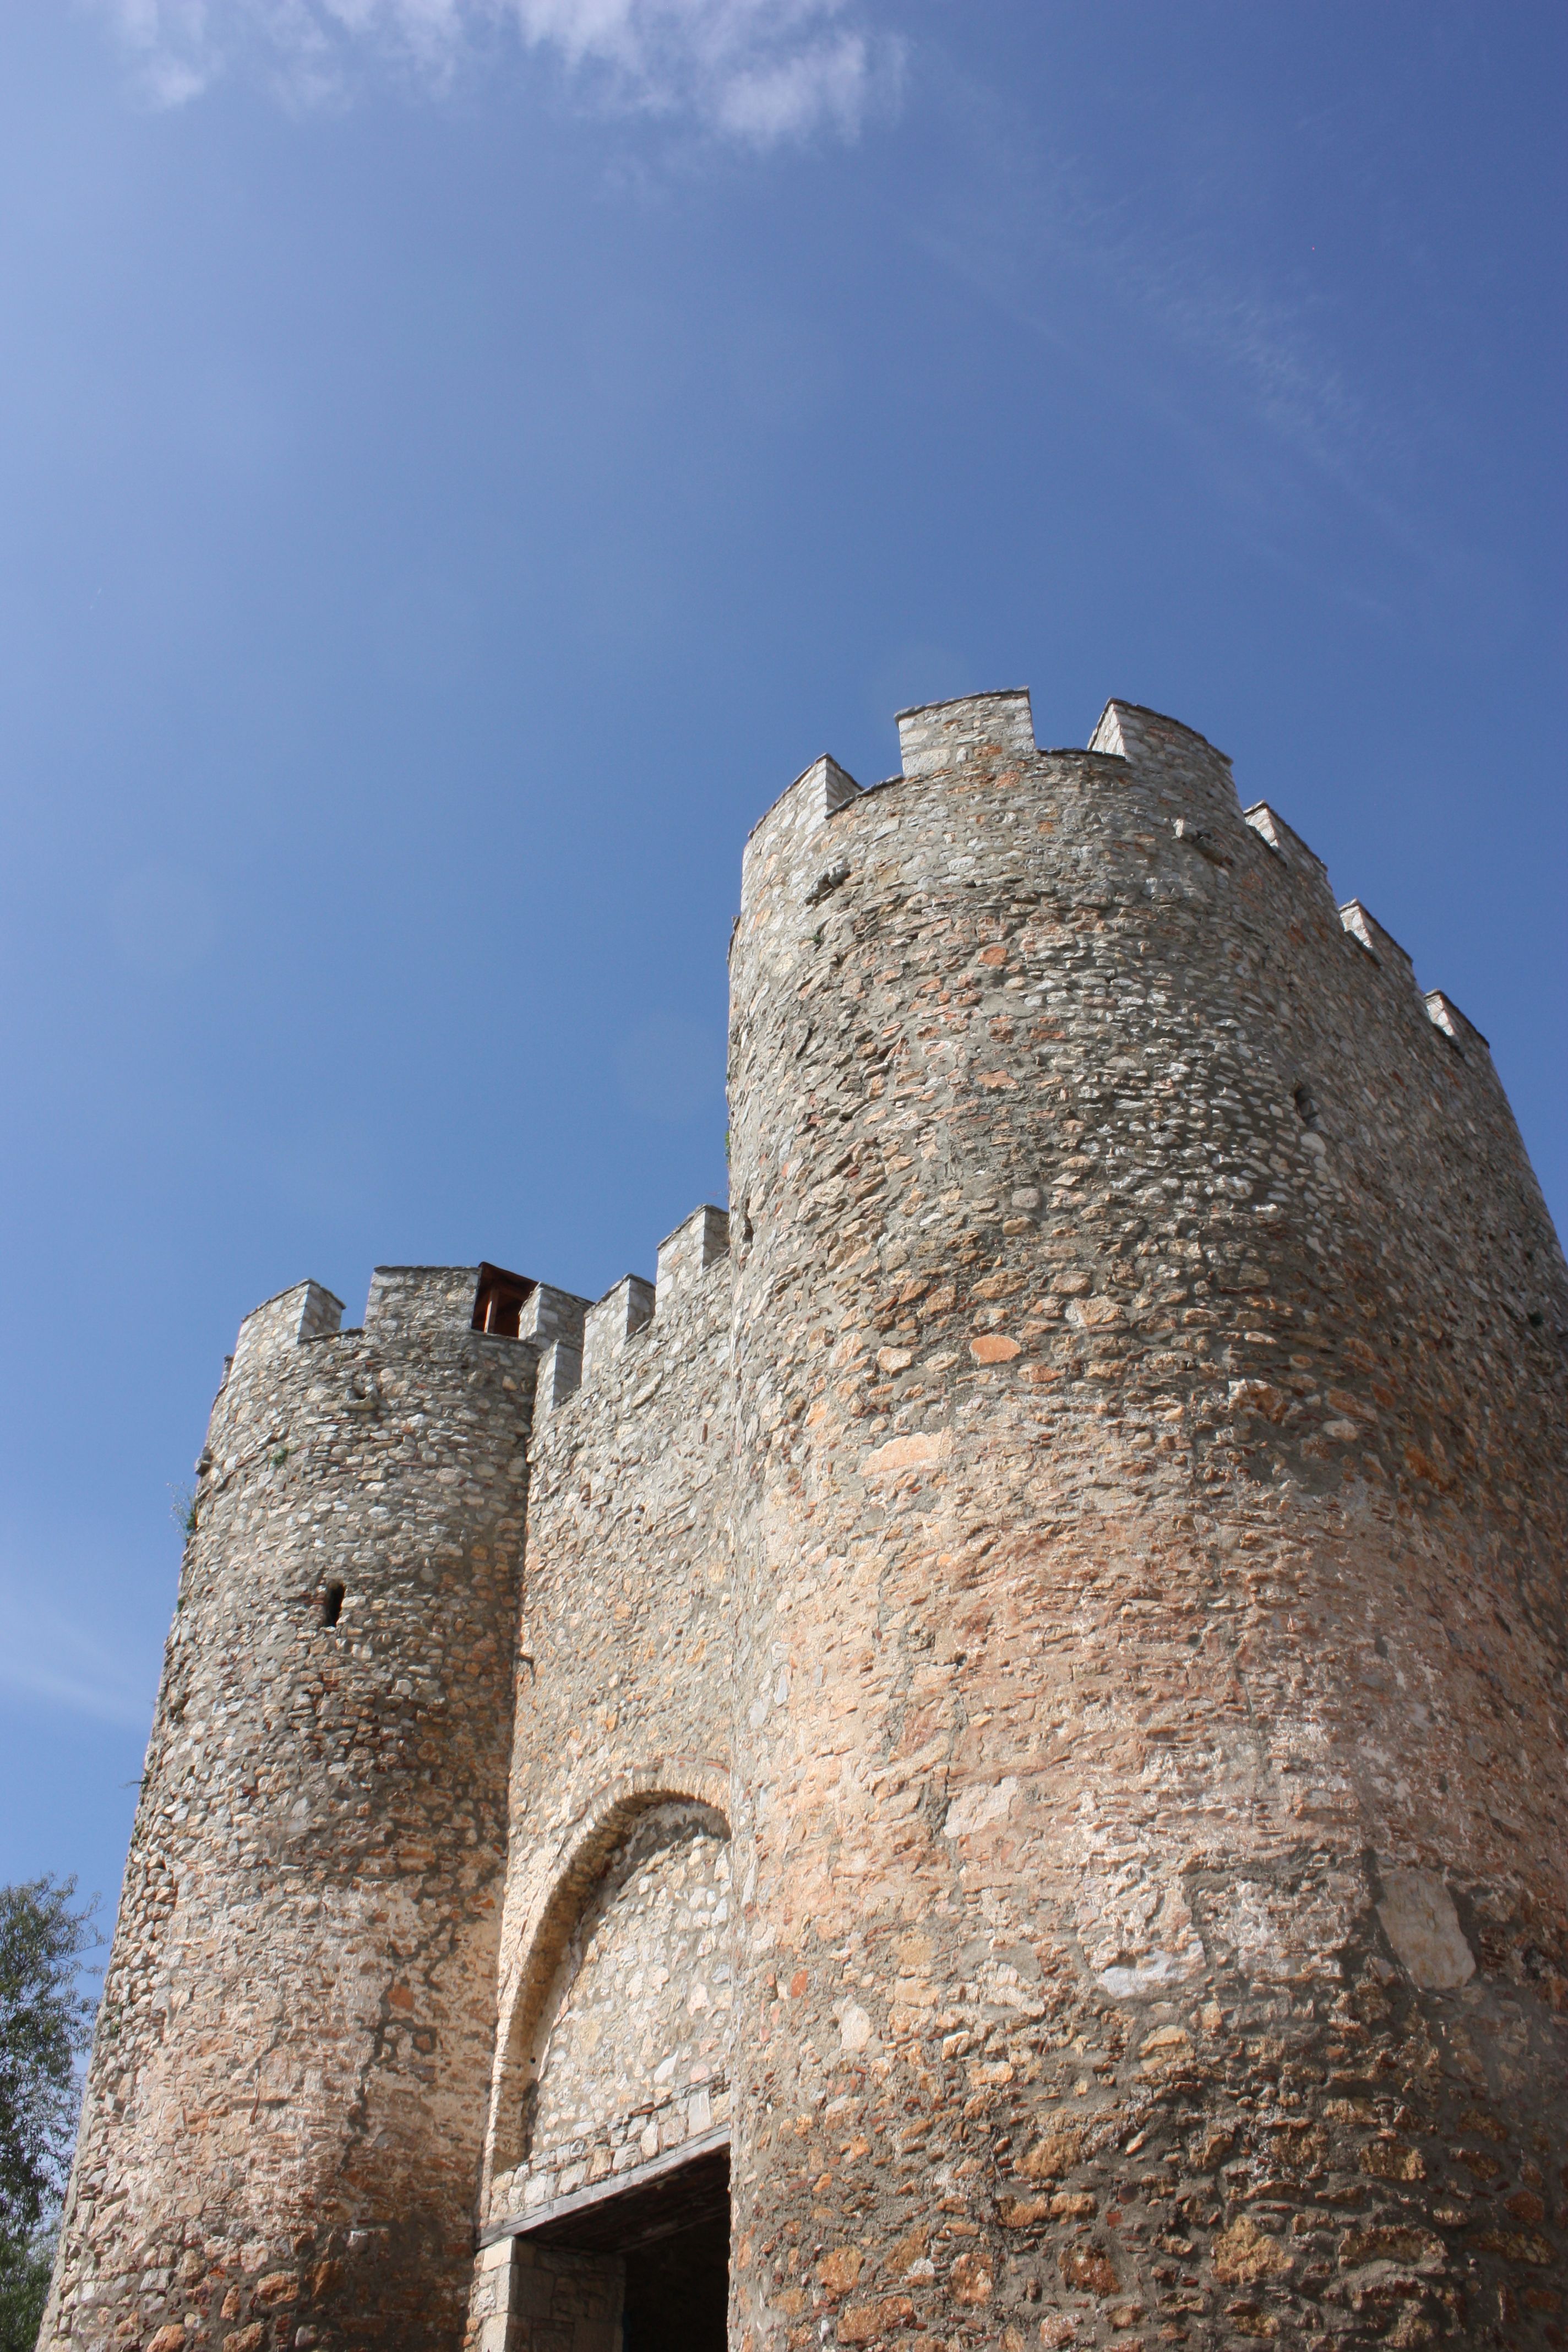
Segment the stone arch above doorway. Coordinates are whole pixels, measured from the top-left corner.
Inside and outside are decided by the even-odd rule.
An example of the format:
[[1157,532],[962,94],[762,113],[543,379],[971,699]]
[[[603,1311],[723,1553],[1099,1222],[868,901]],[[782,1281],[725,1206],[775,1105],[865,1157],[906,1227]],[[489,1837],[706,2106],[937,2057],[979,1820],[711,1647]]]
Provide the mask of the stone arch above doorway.
[[731,1916],[728,1823],[706,1796],[644,1787],[597,1809],[541,1907],[516,1987],[505,2063],[498,2078],[490,2215],[524,2214],[585,2186],[617,2177],[728,2123]]

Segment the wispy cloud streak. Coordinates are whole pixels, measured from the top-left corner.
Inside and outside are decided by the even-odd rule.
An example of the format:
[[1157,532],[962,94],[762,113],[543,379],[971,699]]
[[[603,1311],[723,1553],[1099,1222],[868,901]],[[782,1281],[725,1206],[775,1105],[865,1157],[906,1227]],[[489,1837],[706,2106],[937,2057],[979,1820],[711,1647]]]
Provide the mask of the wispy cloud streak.
[[139,1660],[107,1646],[85,1631],[79,1619],[53,1609],[27,1592],[22,1581],[0,1575],[0,1691],[8,1690],[47,1708],[145,1733],[151,1719],[156,1679],[156,1660]]
[[869,112],[897,97],[902,45],[863,21],[851,0],[97,0],[117,28],[145,94],[159,106],[184,105],[227,75],[258,75],[296,104],[342,101],[368,69],[391,68],[438,91],[497,56],[507,41],[554,59],[595,102],[619,111],[681,120],[756,150],[825,133],[852,140]]
[[[1205,222],[1201,190],[1184,205],[1175,188],[1165,216],[1153,200],[1157,183],[1137,198],[1107,176],[1093,144],[1044,135],[1010,95],[978,82],[948,58],[942,88],[963,170],[934,184],[910,221],[925,252],[1107,392],[1160,417],[1200,455],[1217,490],[1281,562],[1287,518],[1299,522],[1307,485],[1326,486],[1372,520],[1390,542],[1430,568],[1450,560],[1394,492],[1408,437],[1409,415],[1390,416],[1335,337],[1322,301],[1298,279],[1269,282]],[[1335,593],[1365,611],[1388,609],[1361,583],[1340,583]]]

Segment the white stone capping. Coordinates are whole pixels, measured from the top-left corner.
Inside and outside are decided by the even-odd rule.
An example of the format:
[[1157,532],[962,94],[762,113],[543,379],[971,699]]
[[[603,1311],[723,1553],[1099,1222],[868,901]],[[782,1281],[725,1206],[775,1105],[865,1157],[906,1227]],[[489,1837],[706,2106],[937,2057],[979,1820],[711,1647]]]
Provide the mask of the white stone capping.
[[708,1203],[695,1211],[659,1244],[657,1260],[656,1286],[658,1303],[661,1307],[670,1294],[698,1279],[730,1251],[728,1213]]
[[598,1366],[608,1360],[651,1320],[655,1306],[655,1286],[644,1278],[628,1274],[587,1311],[584,1319],[583,1351],[583,1379],[590,1381]]
[[313,1280],[306,1280],[272,1297],[250,1312],[241,1322],[233,1360],[243,1364],[255,1358],[317,1338],[334,1334],[341,1328],[343,1303]]
[[1476,1048],[1480,1054],[1489,1055],[1489,1041],[1442,990],[1433,990],[1425,994],[1424,1001],[1429,1019],[1462,1053]]
[[1339,908],[1340,919],[1345,929],[1379,964],[1407,978],[1414,987],[1414,967],[1410,956],[1359,900],[1352,898]]
[[1327,884],[1327,866],[1295,830],[1267,802],[1259,801],[1244,811],[1245,823],[1289,866],[1302,872],[1312,880]]
[[1025,688],[975,695],[902,710],[897,714],[902,775],[910,780],[956,768],[976,755],[1032,756],[1036,749],[1029,690]]

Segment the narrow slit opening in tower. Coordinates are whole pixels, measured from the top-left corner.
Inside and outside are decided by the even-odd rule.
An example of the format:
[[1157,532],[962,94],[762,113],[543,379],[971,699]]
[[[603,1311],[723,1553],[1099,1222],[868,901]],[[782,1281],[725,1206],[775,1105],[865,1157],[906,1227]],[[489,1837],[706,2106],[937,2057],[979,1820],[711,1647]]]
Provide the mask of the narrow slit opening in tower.
[[321,1602],[321,1618],[323,1626],[333,1627],[339,1622],[345,1596],[345,1588],[342,1583],[334,1581],[326,1586]]
[[730,2167],[728,2147],[721,2146],[676,2163],[660,2162],[655,2174],[620,2191],[573,2200],[575,2210],[544,2221],[526,2232],[529,2242],[618,2260],[625,2269],[619,2352],[726,2352],[730,2233]]

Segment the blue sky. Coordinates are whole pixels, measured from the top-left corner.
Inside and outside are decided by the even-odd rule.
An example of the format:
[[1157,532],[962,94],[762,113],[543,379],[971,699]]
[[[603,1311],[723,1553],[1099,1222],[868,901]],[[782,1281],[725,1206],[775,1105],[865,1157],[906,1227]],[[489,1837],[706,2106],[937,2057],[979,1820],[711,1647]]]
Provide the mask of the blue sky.
[[723,1181],[724,952],[749,824],[825,749],[867,782],[896,767],[895,708],[974,688],[1028,683],[1042,742],[1082,742],[1112,692],[1173,712],[1232,752],[1245,799],[1269,798],[1489,1036],[1561,1227],[1568,1195],[1564,1021],[1564,92],[1568,20],[1560,6],[992,0],[9,0],[0,15],[0,1053],[5,1392],[0,1450],[0,1876],[70,1869],[113,1903],[179,1559],[170,1491],[188,1479],[224,1354],[250,1305],[310,1274],[361,1309],[373,1263],[490,1259],[597,1295]]

